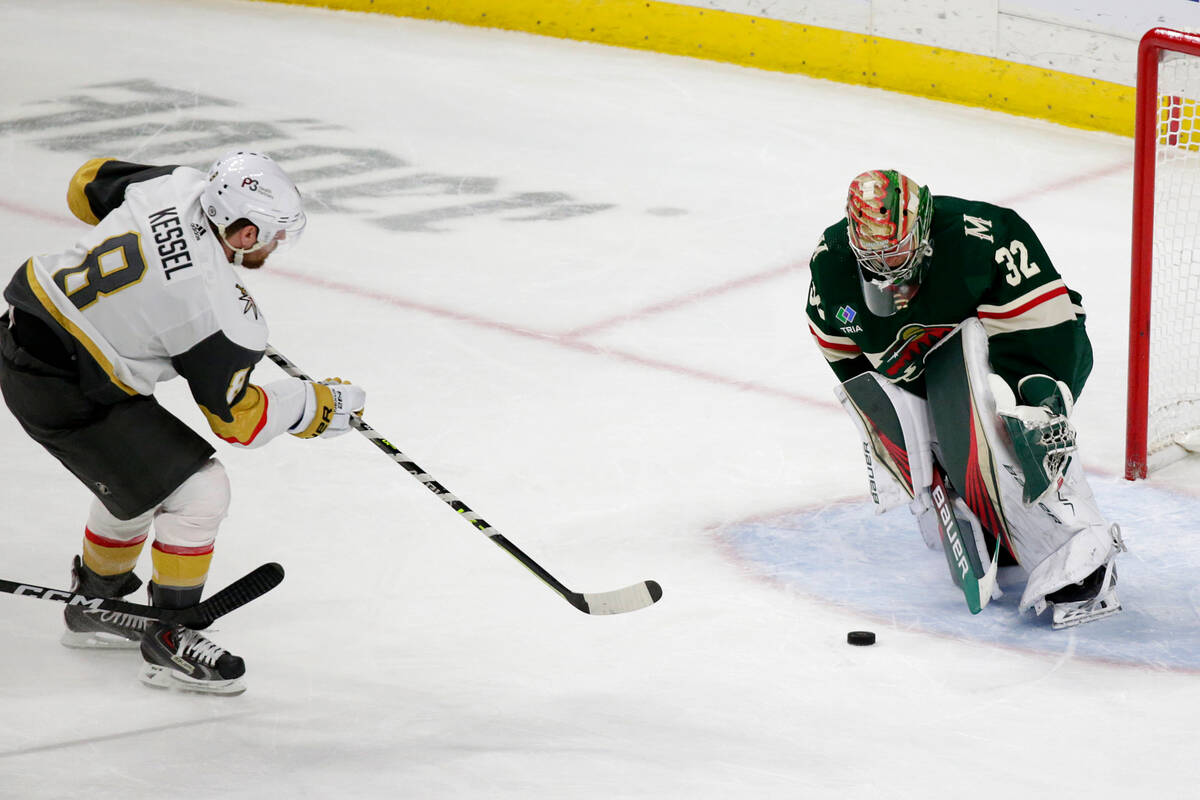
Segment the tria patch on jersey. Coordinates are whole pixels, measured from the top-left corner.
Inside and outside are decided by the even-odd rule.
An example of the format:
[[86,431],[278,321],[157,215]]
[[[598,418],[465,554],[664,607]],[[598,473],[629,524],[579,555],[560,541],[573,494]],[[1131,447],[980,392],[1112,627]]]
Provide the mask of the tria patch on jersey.
[[905,326],[898,331],[895,341],[884,352],[878,365],[878,371],[892,382],[911,381],[920,376],[924,370],[924,358],[936,344],[955,329],[955,325],[933,325],[929,326],[913,324]]
[[835,317],[844,325],[850,325],[857,316],[857,312],[849,305],[843,305],[836,310]]

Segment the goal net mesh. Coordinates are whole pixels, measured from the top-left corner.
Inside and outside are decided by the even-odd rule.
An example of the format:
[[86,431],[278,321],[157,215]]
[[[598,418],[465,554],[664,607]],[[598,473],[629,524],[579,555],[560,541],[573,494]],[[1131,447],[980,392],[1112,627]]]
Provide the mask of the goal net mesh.
[[1188,443],[1188,435],[1200,432],[1200,107],[1200,57],[1165,51],[1161,55],[1158,84],[1158,110],[1155,155],[1153,251],[1151,279],[1150,349],[1148,387],[1147,453],[1150,457],[1175,443]]

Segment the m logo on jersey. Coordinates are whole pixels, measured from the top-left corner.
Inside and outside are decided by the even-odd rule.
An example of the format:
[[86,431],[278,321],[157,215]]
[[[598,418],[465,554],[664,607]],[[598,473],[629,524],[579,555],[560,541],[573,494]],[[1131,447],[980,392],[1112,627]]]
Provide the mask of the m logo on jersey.
[[900,329],[893,344],[885,351],[878,366],[878,370],[889,380],[893,382],[912,381],[924,372],[924,360],[929,351],[943,338],[955,330],[953,325],[939,325],[927,326],[912,324]]

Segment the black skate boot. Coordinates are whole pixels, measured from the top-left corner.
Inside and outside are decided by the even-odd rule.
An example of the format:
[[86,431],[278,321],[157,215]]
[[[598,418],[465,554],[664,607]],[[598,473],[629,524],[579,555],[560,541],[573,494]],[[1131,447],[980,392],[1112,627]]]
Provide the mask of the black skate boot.
[[[182,625],[153,621],[142,641],[141,648],[144,663],[140,676],[143,683],[160,688],[171,688],[193,692],[234,695],[244,692],[246,687],[242,679],[245,671],[243,659],[228,652],[195,630]],[[199,602],[204,586],[182,588],[164,587],[151,581],[149,588],[153,604],[167,608],[180,608],[193,605]]]
[[[120,612],[94,609],[68,605],[64,610],[64,619],[67,629],[61,637],[61,643],[67,647],[90,649],[133,649],[138,647],[151,620]],[[132,571],[111,576],[99,575],[84,564],[80,556],[75,556],[72,569],[72,591],[89,596],[108,599],[124,597],[138,589],[142,583]]]
[[143,683],[160,688],[173,688],[185,691],[231,695],[239,694],[245,691],[243,677],[245,668],[243,659],[228,652],[199,633],[184,626],[154,621],[142,640],[141,651],[145,661],[140,676]]

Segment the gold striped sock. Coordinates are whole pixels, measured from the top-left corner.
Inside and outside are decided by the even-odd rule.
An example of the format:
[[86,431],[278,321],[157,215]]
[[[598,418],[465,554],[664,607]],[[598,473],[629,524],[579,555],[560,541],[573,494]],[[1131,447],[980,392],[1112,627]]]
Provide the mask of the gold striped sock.
[[83,563],[97,575],[108,576],[130,572],[135,568],[146,538],[145,534],[133,540],[125,541],[110,539],[99,535],[85,528],[82,555]]

